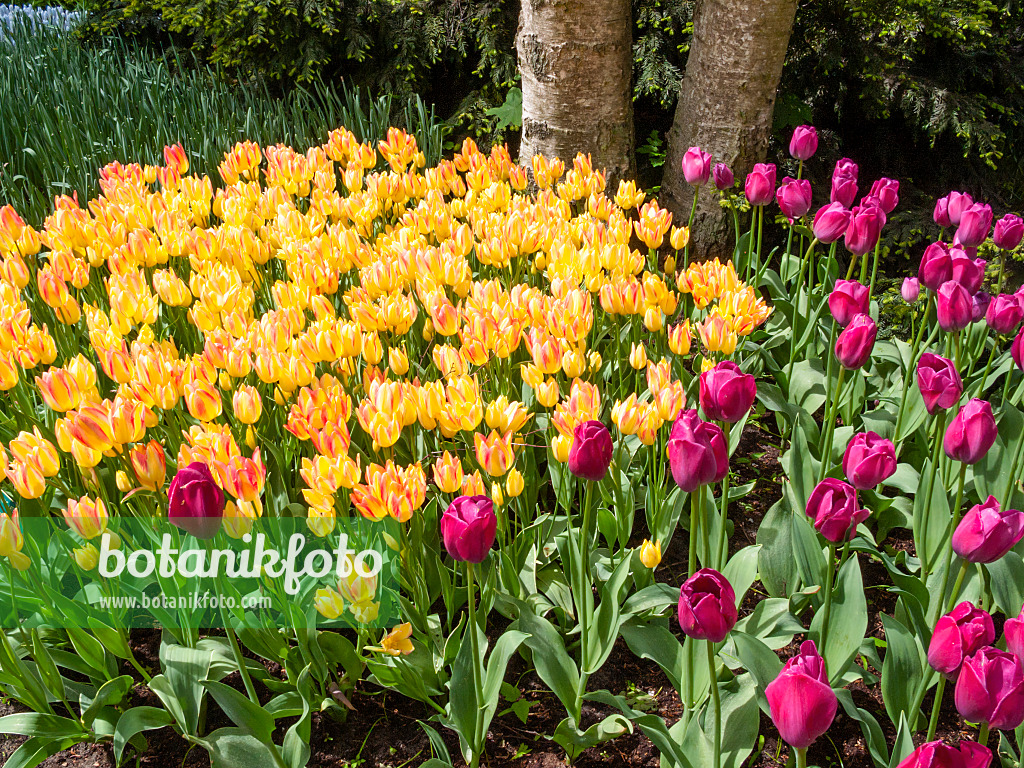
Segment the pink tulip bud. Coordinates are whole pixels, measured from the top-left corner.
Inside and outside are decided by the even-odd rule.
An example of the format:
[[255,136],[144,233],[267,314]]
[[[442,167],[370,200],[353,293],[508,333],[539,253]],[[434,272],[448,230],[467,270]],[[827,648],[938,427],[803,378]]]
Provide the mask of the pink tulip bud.
[[1011,335],[1019,328],[1024,317],[1024,303],[1016,294],[1000,294],[993,299],[987,309],[985,317],[987,324],[997,333],[1003,335]]
[[602,422],[591,419],[576,426],[568,459],[568,466],[573,475],[596,482],[602,480],[607,473],[612,459],[613,447],[610,432]]
[[797,180],[786,176],[776,193],[776,200],[783,213],[791,223],[802,217],[809,211],[812,200],[812,192],[810,182],[805,179]]
[[982,259],[975,259],[957,244],[949,248],[952,268],[952,279],[962,285],[972,295],[978,292],[983,284],[987,262]]
[[925,250],[921,260],[918,274],[921,284],[932,290],[938,290],[942,284],[952,279],[953,274],[952,263],[949,246],[942,242],[936,242],[929,245]]
[[898,204],[899,181],[883,177],[875,181],[871,188],[869,195],[877,200],[879,205],[886,214],[890,213],[895,209]]
[[440,526],[443,544],[453,559],[460,562],[479,563],[485,560],[495,540],[497,521],[492,501],[488,496],[478,495],[474,496],[460,496],[454,499],[442,515]]
[[723,641],[736,623],[738,617],[735,592],[727,579],[717,571],[708,567],[699,570],[681,585],[678,607],[678,618],[682,631],[689,637],[701,640],[710,640],[717,643]]
[[918,278],[914,277],[908,277],[904,279],[901,288],[901,294],[905,302],[912,305],[918,301],[920,294],[920,282]]
[[777,678],[767,686],[765,692],[769,705],[771,717],[783,741],[798,749],[805,749],[828,730],[836,714],[838,703],[837,698],[829,684],[824,661],[818,653],[813,641],[808,640],[803,642],[797,655],[787,661]]
[[988,308],[992,301],[992,297],[987,291],[979,291],[972,296],[972,321],[975,322],[982,320],[985,316]]
[[833,202],[819,209],[815,215],[812,228],[815,237],[820,243],[829,244],[841,238],[849,226],[852,216],[852,212],[848,210],[840,202]]
[[954,332],[966,327],[973,321],[973,304],[971,295],[961,284],[953,280],[948,280],[939,288],[937,298],[937,317],[940,327],[946,332]]
[[877,245],[882,230],[886,222],[886,218],[882,209],[874,205],[860,206],[853,209],[851,222],[845,234],[845,245],[850,252],[860,256],[869,252]]
[[958,403],[964,389],[961,378],[952,362],[945,358],[929,352],[921,355],[917,367],[917,383],[929,414],[934,415],[941,410],[947,409]]
[[801,161],[805,161],[811,158],[816,153],[818,146],[818,137],[816,129],[812,126],[808,125],[804,125],[796,128],[792,136],[789,146],[789,153],[793,158]]
[[1024,537],[1024,513],[1017,510],[1000,511],[1000,506],[995,497],[990,495],[985,502],[972,507],[963,518],[952,536],[952,549],[960,557],[972,563],[990,563],[1000,559]]
[[667,445],[670,467],[675,481],[684,492],[691,493],[698,488],[723,479],[729,470],[728,453],[723,431],[718,425],[700,419],[695,408],[681,413],[673,425]]
[[964,740],[956,747],[949,746],[941,741],[928,742],[918,747],[905,759],[896,768],[989,768],[992,758],[992,753],[987,747],[977,743]]
[[897,466],[894,444],[873,431],[857,433],[847,445],[842,463],[844,473],[855,489],[862,490],[873,489],[885,481],[895,473]]
[[949,202],[949,196],[937,199],[933,214],[933,219],[935,223],[944,229],[951,226],[948,210]]
[[856,198],[857,192],[858,166],[851,160],[844,158],[837,162],[833,175],[830,202],[840,202],[845,208],[851,208]]
[[956,678],[965,659],[973,654],[981,648],[995,641],[995,629],[991,614],[965,601],[956,606],[953,611],[941,617],[936,624],[928,649],[928,663],[941,674],[951,679]]
[[997,434],[997,428],[992,412],[991,405],[986,401],[975,398],[962,407],[946,429],[943,446],[948,457],[966,464],[974,464],[984,457],[995,441]]
[[947,211],[951,226],[959,226],[963,212],[970,208],[974,203],[973,198],[968,194],[953,191],[949,193]]
[[1004,624],[1004,632],[1007,650],[1012,653],[1019,659],[1024,660],[1024,607],[1016,618],[1008,618]]
[[1024,666],[1019,658],[1010,653],[988,646],[982,648],[964,661],[956,684],[954,700],[958,710],[965,720],[972,722],[987,722],[990,728],[997,730],[1013,730],[1024,721]]
[[836,357],[842,366],[849,370],[860,368],[869,360],[877,334],[877,325],[867,314],[861,314],[854,317],[847,328],[840,334],[836,342],[835,351]]
[[859,314],[868,314],[870,306],[870,288],[855,280],[840,280],[836,281],[835,287],[828,299],[828,305],[831,313],[839,326],[846,327]]
[[974,204],[962,212],[955,238],[964,246],[979,246],[986,240],[992,227],[993,215],[991,207],[985,204]]
[[769,204],[773,200],[776,183],[776,168],[774,164],[757,163],[747,176],[745,182],[745,195],[752,206],[761,206]]
[[1019,216],[1012,214],[1007,214],[996,223],[993,238],[994,244],[999,248],[1006,250],[1012,250],[1019,246],[1024,236],[1024,220]]
[[735,181],[733,172],[725,163],[717,163],[713,169],[713,176],[716,187],[720,190],[724,190],[732,187]]
[[695,146],[688,149],[682,159],[682,169],[686,182],[692,186],[702,186],[709,181],[711,174],[711,165],[712,155]]
[[807,502],[806,514],[814,520],[814,527],[825,539],[834,543],[839,543],[853,538],[857,526],[869,516],[870,510],[859,508],[855,488],[850,484],[835,478],[827,478],[815,486]]
[[202,462],[194,462],[177,471],[168,488],[168,519],[174,525],[199,539],[212,539],[220,531],[225,505],[223,491],[217,485],[207,464]]
[[700,374],[699,395],[700,404],[708,420],[732,423],[736,423],[750,410],[756,397],[757,388],[755,376],[744,374],[736,363],[727,360]]
[[1022,328],[1015,337],[1011,347],[1011,355],[1018,368],[1024,371],[1024,328]]

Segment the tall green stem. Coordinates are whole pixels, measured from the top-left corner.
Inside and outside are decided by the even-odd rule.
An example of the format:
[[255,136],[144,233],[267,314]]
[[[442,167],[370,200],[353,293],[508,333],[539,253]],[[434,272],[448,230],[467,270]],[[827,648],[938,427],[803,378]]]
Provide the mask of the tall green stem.
[[[720,525],[716,549],[717,567],[721,570],[726,565],[728,552],[726,531],[728,516],[730,474],[728,469],[722,481],[721,514]],[[726,421],[723,426],[725,444],[728,459],[729,452],[731,424]]]
[[707,640],[707,649],[709,680],[714,718],[713,763],[713,768],[721,768],[721,707],[716,670],[714,644],[711,640]]
[[698,531],[700,526],[701,508],[701,500],[702,488],[700,487],[690,493],[690,522],[689,539],[688,562],[688,577],[692,577],[696,571]]
[[830,466],[832,453],[832,444],[839,405],[843,392],[843,382],[846,370],[842,365],[838,373],[836,390],[834,394],[828,418],[823,426],[825,431],[823,437],[820,453],[821,464],[819,472],[818,482],[824,480],[827,475]]
[[921,320],[920,327],[912,345],[911,354],[906,375],[904,379],[904,383],[893,439],[898,454],[900,449],[901,435],[901,427],[912,380],[916,366],[921,343],[931,309],[935,298],[930,292],[926,302],[925,312]]
[[940,677],[937,687],[930,717],[926,741],[930,741],[934,740],[937,728],[939,714],[946,684],[946,677]]
[[794,751],[795,754],[796,768],[807,768],[807,761],[806,748],[795,748]]
[[481,668],[483,664],[479,644],[478,629],[476,611],[474,567],[472,563],[466,562],[468,623],[467,630],[470,636],[471,652],[473,660],[472,678],[476,705],[474,716],[473,732],[470,736],[471,753],[470,768],[477,768],[483,749],[482,721],[480,715],[484,702]]
[[938,467],[941,458],[942,438],[944,431],[947,415],[946,411],[940,411],[936,421],[936,427],[932,442],[933,447],[926,495],[919,522],[920,544],[918,553],[922,563],[922,582],[927,584],[927,578],[932,568],[931,553],[926,549],[928,540],[928,532],[930,528],[930,510]]
[[830,541],[828,549],[829,560],[828,564],[826,580],[824,587],[825,591],[820,642],[820,652],[824,655],[828,637],[832,600],[833,586],[836,570],[836,544]]
[[[942,606],[949,578],[952,558],[952,549],[950,545],[947,549],[943,570],[943,577],[940,590],[935,600],[935,613],[930,616],[929,625],[933,625],[938,618],[938,611]],[[961,463],[955,502],[949,533],[950,538],[959,524],[961,517],[961,509],[967,464]]]

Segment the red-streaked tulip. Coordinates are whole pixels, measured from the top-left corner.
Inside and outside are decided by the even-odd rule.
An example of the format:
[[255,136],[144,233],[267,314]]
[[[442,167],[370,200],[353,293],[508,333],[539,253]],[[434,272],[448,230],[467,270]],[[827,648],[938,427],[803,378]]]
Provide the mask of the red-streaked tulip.
[[853,318],[849,325],[839,336],[836,342],[835,349],[836,358],[844,368],[851,370],[862,367],[870,358],[873,347],[877,334],[877,325],[867,314],[860,314]]
[[929,245],[924,252],[920,263],[918,276],[921,284],[932,290],[937,290],[946,282],[953,278],[952,259],[948,245],[943,242],[936,242]]
[[699,402],[707,418],[714,421],[736,423],[750,410],[756,397],[757,388],[755,376],[744,374],[737,363],[727,360],[702,373],[700,377],[699,390]]
[[171,481],[168,491],[169,504],[168,518],[171,523],[199,539],[212,539],[221,528],[225,502],[222,490],[215,482],[208,464],[201,462],[194,462],[179,470]]
[[474,563],[479,563],[485,560],[495,540],[497,521],[492,500],[483,494],[473,496],[460,496],[453,500],[443,514],[440,523],[442,540],[446,550],[455,561]]
[[1006,250],[1014,250],[1024,238],[1024,219],[1014,214],[1006,214],[996,223],[993,235],[993,242],[999,248]]
[[865,490],[875,488],[895,473],[897,464],[893,442],[871,431],[856,434],[847,445],[842,463],[844,473],[853,487],[859,490]]
[[949,613],[939,618],[934,629],[927,653],[928,663],[938,672],[951,679],[955,679],[965,659],[983,647],[992,644],[995,638],[995,629],[991,614],[964,600]]
[[746,178],[744,187],[746,196],[751,205],[760,206],[769,204],[773,199],[776,186],[776,168],[775,164],[757,163]]
[[789,146],[789,153],[795,160],[805,161],[811,158],[816,153],[818,146],[818,137],[816,129],[812,126],[808,125],[804,125],[796,128],[793,133]]
[[1001,294],[993,298],[987,309],[985,317],[987,324],[997,333],[1003,335],[1009,335],[1013,333],[1019,328],[1024,317],[1024,302],[1015,294]]
[[953,534],[951,543],[953,551],[960,557],[972,563],[991,563],[1000,559],[1024,537],[1024,513],[1017,510],[1001,510],[998,502],[994,496],[989,495],[985,502],[975,505],[966,513]]
[[838,703],[836,695],[829,684],[824,660],[818,653],[813,641],[808,640],[803,642],[797,655],[787,661],[777,678],[767,686],[765,692],[769,705],[771,717],[783,740],[794,748],[805,749],[828,730],[836,714]]
[[681,413],[673,425],[667,445],[667,450],[673,478],[683,491],[690,493],[700,487],[723,480],[729,470],[728,453],[723,430],[717,425],[700,419],[695,408]]
[[926,742],[918,747],[905,759],[896,768],[989,768],[992,758],[992,753],[987,747],[975,742],[962,741],[955,747],[946,745],[941,741]]
[[964,718],[971,722],[987,722],[990,728],[997,730],[1013,730],[1024,721],[1024,663],[1013,654],[988,646],[981,649],[964,661],[956,684],[954,698],[957,709]]
[[849,226],[853,214],[839,202],[833,202],[819,209],[815,215],[812,227],[815,238],[821,243],[830,244],[844,235]]
[[870,510],[859,508],[855,488],[847,482],[834,478],[826,478],[815,486],[807,502],[806,514],[814,520],[814,528],[826,539],[834,543],[839,543],[853,538],[857,526],[869,516]]
[[917,367],[917,383],[929,414],[933,415],[958,403],[964,389],[962,380],[953,363],[949,360],[933,353],[928,352],[921,355]]
[[953,280],[947,280],[939,289],[937,295],[937,319],[940,326],[945,332],[953,332],[966,328],[973,320],[973,303],[971,295],[961,284]]
[[966,464],[973,464],[982,459],[994,443],[997,435],[997,428],[990,404],[986,401],[974,398],[962,407],[946,429],[943,444],[946,454],[951,458]]
[[864,255],[873,249],[878,242],[882,229],[887,221],[882,209],[874,205],[854,207],[851,222],[844,236],[844,241],[847,249],[852,253],[858,255]]
[[776,200],[783,213],[791,223],[805,215],[810,209],[812,201],[811,183],[805,179],[796,180],[786,176],[776,193]]
[[738,617],[735,592],[727,579],[718,571],[708,568],[699,570],[682,584],[678,604],[678,619],[683,632],[689,637],[701,640],[710,640],[717,643],[723,641],[736,623]]
[[591,420],[578,424],[574,431],[573,442],[569,453],[568,464],[570,470],[575,476],[596,482],[602,480],[606,475],[612,459],[613,447],[610,432],[601,421]]
[[855,280],[845,280],[841,279],[836,281],[834,288],[828,299],[828,305],[831,313],[838,324],[843,327],[847,326],[857,315],[868,314],[870,306],[870,288]]
[[963,211],[957,228],[956,239],[965,246],[979,246],[986,240],[992,228],[993,214],[991,207],[985,204],[976,203]]

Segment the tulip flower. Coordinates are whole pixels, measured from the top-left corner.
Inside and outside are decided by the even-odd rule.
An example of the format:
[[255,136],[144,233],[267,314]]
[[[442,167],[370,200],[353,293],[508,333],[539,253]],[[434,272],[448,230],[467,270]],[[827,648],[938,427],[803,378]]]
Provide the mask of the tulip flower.
[[771,717],[779,732],[782,739],[796,749],[805,749],[828,730],[836,714],[838,703],[837,698],[829,684],[824,661],[818,653],[813,641],[808,640],[803,642],[797,655],[787,661],[777,678],[767,686],[765,692],[769,705]]
[[826,478],[815,486],[807,502],[806,514],[814,520],[814,528],[827,540],[834,543],[840,543],[853,538],[857,526],[869,516],[870,510],[858,508],[855,486],[835,478]]
[[949,249],[952,266],[952,280],[959,283],[972,295],[979,291],[984,281],[986,261],[982,259],[973,259],[960,245],[956,244]]
[[712,174],[716,188],[721,191],[732,187],[735,181],[733,172],[728,166],[722,163],[714,164]]
[[653,570],[660,564],[662,557],[662,553],[660,543],[656,541],[654,542],[645,539],[641,546],[639,557],[642,564],[647,568]]
[[735,592],[727,579],[719,572],[710,568],[704,568],[699,570],[682,584],[678,604],[678,619],[682,630],[688,637],[717,643],[723,641],[736,623],[738,617]]
[[728,472],[728,453],[723,430],[717,425],[700,419],[695,408],[682,412],[673,425],[667,445],[667,450],[673,478],[683,491],[691,493],[702,486],[721,481]]
[[948,244],[941,242],[936,242],[929,245],[925,250],[920,263],[918,276],[921,284],[932,290],[937,290],[946,282],[953,278],[952,259]]
[[1024,608],[1023,608],[1016,618],[1008,618],[1004,624],[1004,632],[1007,650],[1012,653],[1020,659],[1024,659]]
[[224,494],[215,481],[207,463],[196,461],[179,470],[172,480],[168,490],[168,518],[171,523],[199,539],[212,539],[220,529],[225,505]]
[[456,562],[479,563],[485,560],[495,540],[497,521],[492,500],[483,494],[472,496],[459,496],[452,501],[442,515],[440,525],[442,540],[446,550]]
[[700,375],[699,400],[706,417],[711,420],[729,423],[736,423],[751,409],[756,396],[757,389],[755,377],[744,373],[737,364],[731,361],[723,361]]
[[812,126],[808,125],[803,125],[796,128],[793,133],[789,146],[789,152],[792,157],[800,161],[805,161],[811,158],[816,153],[818,146],[818,137],[816,129]]
[[596,482],[602,480],[607,473],[612,459],[613,447],[610,432],[602,422],[595,420],[590,420],[575,426],[573,440],[568,459],[569,469],[575,476]]
[[973,303],[971,295],[961,284],[953,280],[948,280],[939,288],[937,296],[937,317],[940,327],[947,332],[954,332],[965,328],[972,322],[973,314]]
[[944,229],[951,226],[948,209],[949,203],[949,196],[937,199],[933,213],[933,219],[935,223]]
[[1007,214],[996,223],[993,235],[993,242],[999,248],[1005,250],[1012,250],[1019,246],[1024,236],[1024,219],[1014,214]]
[[986,240],[992,227],[993,213],[990,206],[978,203],[971,206],[962,212],[956,235],[957,241],[966,246],[979,246]]
[[833,175],[830,202],[839,203],[845,208],[851,208],[856,198],[857,190],[858,166],[852,161],[845,158],[837,162]]
[[99,536],[106,530],[108,521],[108,514],[102,499],[92,499],[86,495],[77,500],[69,499],[63,514],[67,525],[84,539],[88,540]]
[[883,177],[874,182],[868,196],[878,201],[878,206],[887,214],[894,210],[898,204],[899,181]]
[[966,464],[974,464],[984,457],[995,441],[997,434],[997,428],[992,412],[991,406],[988,402],[975,398],[962,407],[946,429],[943,446],[948,457]]
[[843,236],[848,228],[852,217],[852,212],[848,210],[839,202],[833,202],[819,209],[815,215],[812,227],[815,238],[821,243],[830,244]]
[[958,711],[967,721],[986,723],[989,728],[1000,730],[1014,730],[1024,721],[1024,663],[1013,654],[988,646],[981,649],[964,661],[955,688],[955,703]]
[[948,196],[948,200],[947,211],[950,225],[957,226],[960,224],[963,213],[974,204],[974,200],[969,194],[952,191]]
[[791,223],[802,217],[809,211],[812,201],[811,183],[805,179],[796,180],[786,176],[776,192],[776,200],[783,213]]
[[1018,368],[1024,371],[1024,327],[1017,333],[1011,346],[1011,355]]
[[712,168],[711,164],[712,156],[700,148],[695,146],[688,149],[682,159],[681,165],[685,180],[691,186],[702,186],[709,181]]
[[997,333],[1003,335],[1009,335],[1013,333],[1019,328],[1024,317],[1024,303],[1016,294],[1001,294],[993,298],[987,309],[985,317],[987,324]]
[[914,277],[908,277],[904,279],[901,288],[901,294],[905,302],[909,304],[913,304],[917,302],[920,296],[920,282],[918,278]]
[[859,256],[866,254],[874,248],[878,242],[881,231],[886,221],[885,215],[881,208],[873,205],[854,207],[851,222],[845,234],[845,245],[850,252]]
[[966,513],[954,532],[951,541],[953,551],[960,557],[969,562],[976,563],[991,563],[1000,559],[1024,537],[1024,513],[1017,510],[1000,511],[1000,505],[994,496],[989,495],[985,502],[975,505]]
[[831,312],[838,325],[845,327],[859,314],[868,314],[870,306],[870,288],[855,280],[840,280],[836,281],[834,288],[828,299],[828,305]]
[[992,753],[988,748],[978,743],[962,740],[957,747],[948,746],[941,741],[928,742],[916,748],[908,757],[898,764],[897,768],[989,768],[992,758]]
[[897,466],[894,445],[890,440],[883,438],[873,431],[857,433],[849,443],[844,453],[842,464],[844,473],[855,489],[864,490],[875,488],[895,473]]
[[917,383],[929,414],[934,415],[941,410],[947,409],[958,403],[963,391],[963,382],[952,361],[930,352],[921,355],[917,367]]
[[835,349],[836,358],[845,369],[852,370],[862,367],[870,357],[877,334],[877,326],[867,314],[861,314],[854,317],[847,328],[840,334],[836,342]]
[[769,204],[773,200],[776,183],[776,168],[774,164],[757,163],[746,178],[744,187],[746,197],[752,206],[761,206]]
[[158,491],[163,485],[166,474],[166,457],[162,446],[156,440],[151,440],[146,444],[136,444],[131,450],[129,456],[130,462],[140,486],[151,491]]
[[995,642],[995,629],[991,614],[965,601],[956,606],[951,612],[939,618],[934,629],[927,653],[928,662],[936,671],[950,679],[956,678],[965,659],[983,647]]
[[988,292],[982,291],[978,291],[972,298],[972,322],[976,322],[982,320],[986,315],[988,309],[992,301],[992,297]]

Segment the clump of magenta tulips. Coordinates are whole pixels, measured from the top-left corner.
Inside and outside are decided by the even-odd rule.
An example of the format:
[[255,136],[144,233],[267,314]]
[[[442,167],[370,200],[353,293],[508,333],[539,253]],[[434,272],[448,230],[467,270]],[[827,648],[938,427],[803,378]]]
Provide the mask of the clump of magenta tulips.
[[[306,151],[241,142],[226,152],[218,180],[190,175],[187,147],[167,147],[164,166],[113,163],[101,170],[103,195],[87,203],[62,195],[45,222],[26,223],[9,205],[0,209],[0,387],[9,406],[0,411],[0,550],[5,623],[0,636],[0,686],[31,713],[0,717],[0,731],[29,737],[12,759],[26,768],[77,742],[109,743],[119,764],[146,752],[146,731],[167,725],[219,765],[306,765],[315,711],[344,720],[356,691],[385,688],[420,703],[434,767],[485,762],[495,718],[521,695],[508,666],[517,658],[559,702],[565,717],[546,734],[572,763],[591,747],[638,730],[654,743],[666,768],[739,768],[767,738],[797,766],[832,763],[824,744],[843,722],[862,731],[867,761],[880,768],[1017,766],[1024,743],[1024,493],[1020,482],[1024,449],[1024,292],[1011,293],[1008,256],[1024,238],[1024,222],[957,191],[936,202],[934,239],[900,289],[913,323],[909,338],[885,338],[878,297],[883,227],[899,201],[899,182],[883,178],[863,186],[854,161],[840,160],[824,192],[803,177],[818,151],[816,130],[800,126],[789,145],[795,179],[760,163],[738,185],[731,169],[695,146],[683,157],[683,174],[696,191],[689,221],[679,221],[628,180],[612,190],[587,156],[515,164],[503,146],[484,154],[468,139],[457,154],[428,169],[415,137],[394,129],[375,147],[340,128]],[[265,567],[244,590],[228,578],[214,578],[217,597],[264,598],[276,616],[218,605],[215,634],[188,608],[155,613],[162,635],[158,662],[137,658],[130,615],[94,602],[123,588],[100,570],[161,525],[204,553],[240,547],[273,523],[297,525],[300,536],[339,554],[354,533],[396,566],[391,577],[361,571],[352,557],[281,580]],[[619,644],[662,671],[683,705],[673,720],[593,682]],[[755,544],[741,546],[736,522],[750,520],[754,487],[744,436],[779,448],[781,496],[760,520]],[[688,230],[700,196],[715,195],[733,217],[736,244],[732,260],[696,261]],[[180,590],[183,583],[156,572],[138,577],[137,594]],[[880,690],[882,705],[873,709],[851,695],[854,684]],[[159,706],[130,707],[134,686],[148,686]],[[234,726],[208,729],[206,707],[218,706]],[[244,691],[221,682],[238,671]],[[942,713],[960,725],[939,731]],[[865,567],[886,577],[865,584]]]

